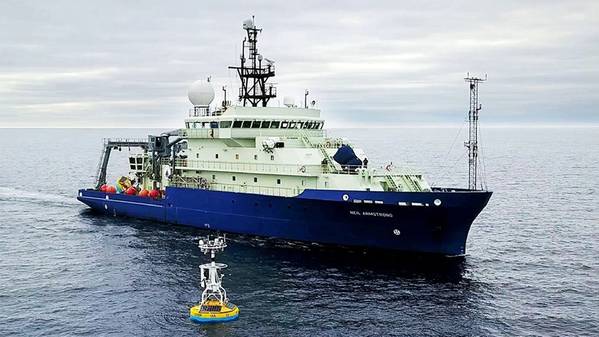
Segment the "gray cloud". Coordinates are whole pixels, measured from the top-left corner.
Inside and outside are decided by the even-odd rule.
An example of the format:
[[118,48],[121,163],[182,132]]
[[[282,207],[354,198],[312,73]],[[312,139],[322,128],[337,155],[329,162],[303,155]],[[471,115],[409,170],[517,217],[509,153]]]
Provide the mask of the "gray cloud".
[[488,123],[599,123],[599,4],[591,1],[499,2],[350,1],[252,2],[147,1],[105,1],[101,2],[61,1],[2,1],[0,10],[0,126],[118,126],[169,127],[180,126],[189,106],[186,96],[187,86],[196,79],[212,76],[216,86],[237,87],[237,78],[226,67],[237,62],[242,36],[241,21],[254,13],[258,25],[264,29],[260,43],[261,53],[276,61],[280,96],[291,95],[301,99],[304,88],[309,88],[331,126],[372,125],[397,125],[427,123],[461,123],[467,104],[466,87],[462,79],[467,71],[478,74],[489,73],[489,81],[482,86],[483,120]]

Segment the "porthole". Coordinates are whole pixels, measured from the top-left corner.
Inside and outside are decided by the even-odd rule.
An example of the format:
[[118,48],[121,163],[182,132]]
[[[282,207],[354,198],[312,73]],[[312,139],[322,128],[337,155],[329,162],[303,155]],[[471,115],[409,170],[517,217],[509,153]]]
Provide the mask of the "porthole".
[[434,201],[434,205],[436,206],[440,206],[442,203],[440,199],[435,199]]
[[342,198],[344,201],[348,201],[349,199],[349,195],[345,194],[342,196]]
[[401,233],[399,229],[394,229],[393,232],[394,235],[399,236]]

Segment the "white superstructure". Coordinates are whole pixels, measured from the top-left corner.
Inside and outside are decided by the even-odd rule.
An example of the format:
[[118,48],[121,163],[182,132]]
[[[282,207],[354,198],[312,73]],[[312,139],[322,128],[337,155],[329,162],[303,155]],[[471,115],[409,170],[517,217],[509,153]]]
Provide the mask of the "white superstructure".
[[[298,107],[290,96],[284,98],[282,107],[268,106],[268,101],[276,96],[276,88],[266,80],[274,75],[274,62],[264,58],[257,51],[256,43],[259,30],[250,20],[243,25],[249,36],[243,41],[249,55],[241,54],[241,67],[230,67],[237,70],[241,81],[239,96],[239,105],[233,105],[225,98],[220,105],[213,104],[215,93],[209,80],[197,81],[190,85],[188,96],[192,106],[184,123],[185,127],[177,132],[183,140],[183,149],[177,152],[173,160],[163,160],[161,186],[178,186],[237,192],[255,193],[282,196],[296,196],[306,189],[332,189],[376,191],[429,191],[430,187],[419,173],[398,169],[387,163],[376,166],[368,162],[366,154],[343,139],[327,137],[320,110],[315,107],[315,102],[308,104],[306,94],[303,107]],[[344,152],[350,146],[356,158],[351,165],[340,163],[333,158],[342,147]],[[146,179],[144,186],[151,189],[152,179]]]

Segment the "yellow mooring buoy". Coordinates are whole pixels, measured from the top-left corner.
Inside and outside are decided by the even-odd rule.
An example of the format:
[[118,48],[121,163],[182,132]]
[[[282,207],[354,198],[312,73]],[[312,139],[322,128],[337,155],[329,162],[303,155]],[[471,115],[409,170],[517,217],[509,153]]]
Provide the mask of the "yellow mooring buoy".
[[199,240],[199,248],[205,254],[210,254],[212,262],[200,265],[201,281],[201,285],[204,289],[199,304],[190,308],[190,318],[193,322],[200,323],[214,323],[231,321],[237,319],[239,315],[239,310],[237,306],[228,301],[226,290],[222,286],[222,280],[223,276],[220,271],[228,266],[225,264],[215,262],[215,252],[224,250],[227,245],[225,237],[218,236],[211,241],[209,235],[207,238]]

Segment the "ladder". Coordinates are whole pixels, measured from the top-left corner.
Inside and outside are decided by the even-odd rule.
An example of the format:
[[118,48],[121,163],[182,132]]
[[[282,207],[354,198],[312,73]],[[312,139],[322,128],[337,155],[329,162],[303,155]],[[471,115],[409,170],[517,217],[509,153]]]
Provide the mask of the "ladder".
[[100,186],[105,183],[105,174],[103,178],[102,176],[103,164],[108,152],[108,157],[111,150],[111,148],[106,147],[108,140],[109,139],[104,139],[103,142],[102,149],[100,157],[100,161],[98,163],[96,171],[95,180],[95,185],[97,189]]
[[398,186],[395,182],[392,176],[391,175],[387,175],[385,176],[386,180],[389,190],[395,191],[399,191],[399,187]]

